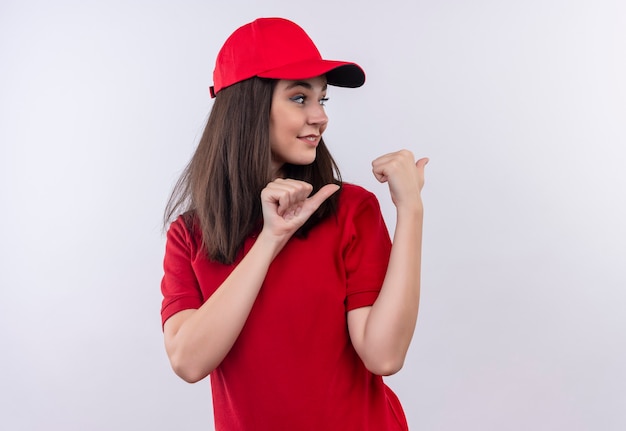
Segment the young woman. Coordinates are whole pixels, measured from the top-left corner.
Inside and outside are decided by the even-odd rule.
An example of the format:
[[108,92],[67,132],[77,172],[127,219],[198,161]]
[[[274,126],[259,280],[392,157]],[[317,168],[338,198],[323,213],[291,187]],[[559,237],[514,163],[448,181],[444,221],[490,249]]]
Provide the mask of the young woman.
[[162,317],[166,350],[176,375],[192,383],[211,375],[216,430],[376,430],[407,430],[407,425],[401,404],[381,378],[401,369],[415,328],[419,301],[423,206],[420,196],[427,159],[416,160],[407,149],[385,155],[373,161],[373,173],[380,182],[387,182],[398,214],[393,246],[374,195],[358,186],[342,183],[336,166],[322,138],[329,119],[324,110],[328,85],[357,87],[365,83],[364,71],[354,63],[323,60],[309,36],[293,22],[278,18],[263,18],[243,26],[230,36],[218,55],[211,92],[216,99],[199,146],[172,194],[165,214],[169,226],[164,264]]

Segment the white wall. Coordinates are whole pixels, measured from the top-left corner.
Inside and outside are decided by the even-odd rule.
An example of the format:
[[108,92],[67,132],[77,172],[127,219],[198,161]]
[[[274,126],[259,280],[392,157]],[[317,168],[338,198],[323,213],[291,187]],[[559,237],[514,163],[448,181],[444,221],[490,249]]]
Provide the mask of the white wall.
[[404,369],[388,381],[402,399],[413,430],[626,430],[626,229],[626,149],[626,3],[620,0],[438,1],[339,2],[249,1],[134,1],[1,1],[0,8],[0,350],[0,417],[6,430],[131,430],[212,429],[209,382],[187,385],[171,373],[162,345],[159,316],[161,264],[164,242],[159,221],[171,185],[191,154],[211,104],[207,93],[216,52],[233,29],[259,16],[287,16],[304,26],[326,57],[357,61],[365,68],[369,81],[359,90],[331,89],[327,140],[347,179],[375,190],[393,227],[393,209],[384,187],[374,182],[368,163],[379,154],[404,147],[431,158],[424,195],[426,207],[422,309],[415,338]]

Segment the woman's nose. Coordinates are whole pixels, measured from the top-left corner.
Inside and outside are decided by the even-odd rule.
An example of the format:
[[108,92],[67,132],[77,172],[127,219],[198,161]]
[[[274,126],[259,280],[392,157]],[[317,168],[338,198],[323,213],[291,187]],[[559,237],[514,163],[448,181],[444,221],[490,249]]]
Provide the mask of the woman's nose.
[[314,104],[316,105],[311,105],[308,115],[308,124],[314,124],[325,125],[328,121],[328,117],[326,113],[323,105],[319,104]]

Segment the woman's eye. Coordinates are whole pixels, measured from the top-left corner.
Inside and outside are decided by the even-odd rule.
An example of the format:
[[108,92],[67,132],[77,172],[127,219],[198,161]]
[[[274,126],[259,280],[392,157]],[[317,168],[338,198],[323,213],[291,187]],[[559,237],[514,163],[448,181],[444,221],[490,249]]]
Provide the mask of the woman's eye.
[[[297,95],[299,96],[294,96],[290,98],[290,100],[296,103],[300,104],[304,104],[306,101],[307,97],[303,95]],[[320,99],[319,100],[319,104],[324,107],[326,103],[329,99],[325,97]]]

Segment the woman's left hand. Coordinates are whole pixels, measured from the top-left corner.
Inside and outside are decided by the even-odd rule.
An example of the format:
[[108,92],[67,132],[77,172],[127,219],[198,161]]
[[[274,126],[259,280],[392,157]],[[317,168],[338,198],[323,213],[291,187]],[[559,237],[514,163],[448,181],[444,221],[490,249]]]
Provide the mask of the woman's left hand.
[[426,158],[422,158],[416,161],[412,152],[408,150],[404,149],[396,152],[389,153],[379,157],[372,162],[373,172],[378,181],[382,183],[388,183],[393,203],[398,208],[406,206],[412,206],[419,205],[421,208],[421,196],[420,194],[424,184],[424,166],[430,161]]

